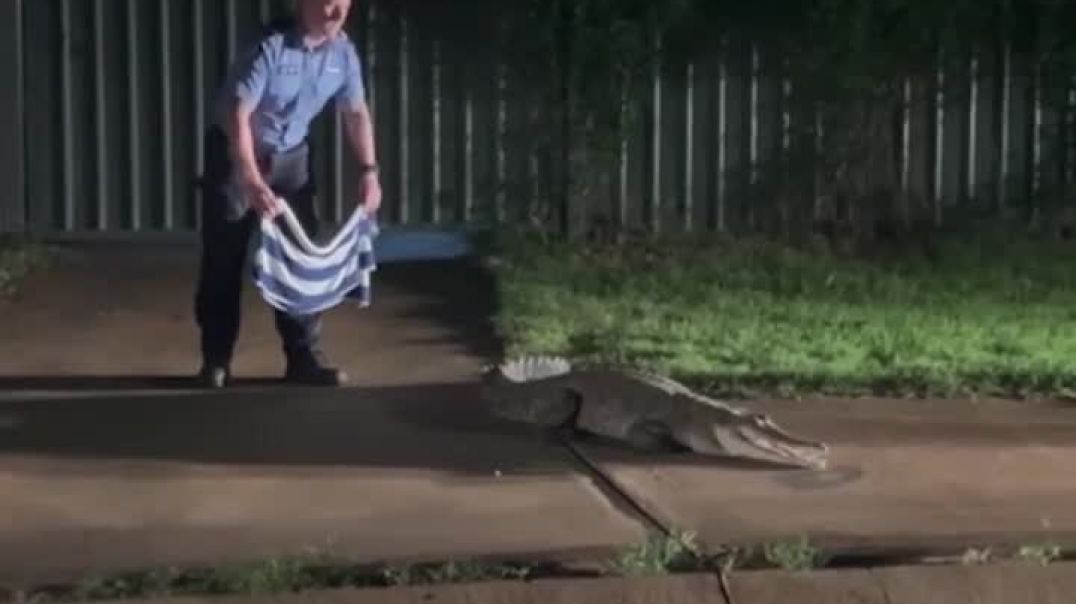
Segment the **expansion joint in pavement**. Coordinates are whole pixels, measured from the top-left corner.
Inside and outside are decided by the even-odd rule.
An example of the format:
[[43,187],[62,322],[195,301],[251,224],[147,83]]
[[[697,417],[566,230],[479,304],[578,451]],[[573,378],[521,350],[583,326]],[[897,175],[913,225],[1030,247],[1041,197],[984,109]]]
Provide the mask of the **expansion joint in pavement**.
[[867,573],[876,583],[881,593],[884,600],[884,604],[894,604],[888,590],[887,586],[880,576],[872,569],[867,569]]
[[715,572],[721,592],[722,597],[726,604],[736,604],[729,582],[728,574],[727,570],[723,568],[719,568]]
[[642,505],[630,496],[626,490],[618,485],[615,480],[603,471],[599,465],[591,461],[582,450],[573,443],[565,439],[559,439],[560,443],[564,446],[583,470],[594,483],[602,494],[610,500],[612,504],[646,526],[649,531],[660,533],[666,536],[673,536],[673,531],[652,514]]
[[[661,521],[636,500],[597,464],[590,460],[582,450],[569,440],[561,438],[559,441],[598,488],[601,493],[615,506],[647,527],[649,531],[659,533],[667,537],[676,537],[671,528]],[[726,604],[736,604],[728,580],[727,572],[719,567],[715,572],[721,592],[722,598]]]

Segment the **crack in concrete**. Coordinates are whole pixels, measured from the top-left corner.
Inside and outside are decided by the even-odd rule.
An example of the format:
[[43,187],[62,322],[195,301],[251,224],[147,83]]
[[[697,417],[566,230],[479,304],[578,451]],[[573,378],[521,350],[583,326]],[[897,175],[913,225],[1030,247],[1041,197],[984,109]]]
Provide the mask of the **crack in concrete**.
[[868,574],[878,587],[883,598],[885,604],[894,604],[885,584],[877,573],[872,569],[866,569]]
[[726,569],[719,569],[716,574],[721,590],[723,599],[725,600],[726,604],[735,604],[735,602],[729,582],[728,573]]
[[[598,464],[590,460],[582,450],[569,440],[559,436],[558,441],[569,452],[576,462],[595,484],[600,492],[617,508],[622,510],[653,531],[659,532],[667,537],[675,537],[673,531],[654,514],[647,510],[645,506],[630,495],[628,490],[619,485],[614,479],[604,472]],[[722,598],[726,604],[735,604],[725,569],[718,569],[715,574],[718,581]]]
[[595,484],[600,492],[616,507],[646,526],[649,530],[658,532],[668,537],[673,537],[673,531],[662,522],[609,476],[595,463],[591,461],[581,449],[565,438],[557,438],[561,445],[568,451],[584,472]]

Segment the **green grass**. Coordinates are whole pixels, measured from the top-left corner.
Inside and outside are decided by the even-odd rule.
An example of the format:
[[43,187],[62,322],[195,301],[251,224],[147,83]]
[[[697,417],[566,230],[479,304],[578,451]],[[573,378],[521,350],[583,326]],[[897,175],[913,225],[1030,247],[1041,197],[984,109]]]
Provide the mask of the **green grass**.
[[671,535],[651,535],[644,541],[623,550],[607,564],[607,568],[614,576],[631,577],[665,575],[683,568],[690,568],[698,564],[698,549],[694,533],[677,530]]
[[499,250],[492,263],[500,278],[502,308],[496,321],[510,353],[563,354],[577,361],[623,363],[665,372],[700,387],[726,395],[872,394],[945,396],[972,393],[1008,396],[1063,393],[1076,384],[1076,244],[1041,242],[1006,243],[995,238],[986,243],[940,242],[934,254],[889,255],[888,259],[864,260],[822,252],[806,252],[763,242],[692,242],[579,247],[518,242]]
[[0,589],[0,601],[76,602],[168,598],[190,596],[275,595],[339,589],[372,589],[400,586],[424,586],[495,581],[526,581],[536,566],[503,563],[495,564],[469,560],[397,566],[359,565],[344,559],[322,554],[311,554],[267,559],[218,567],[190,568],[158,568],[100,576],[89,576],[72,585],[56,585],[24,592],[10,592],[5,600]]
[[766,561],[774,567],[789,571],[800,572],[808,571],[825,565],[825,555],[823,551],[811,545],[807,537],[802,537],[796,541],[767,543],[763,545],[763,555]]
[[38,245],[11,238],[0,237],[0,298],[13,293],[21,280],[45,262],[46,256],[45,251]]
[[1062,547],[1052,544],[1023,545],[1016,553],[1016,559],[1029,563],[1046,566],[1054,562],[1062,557]]
[[[426,587],[493,582],[524,582],[565,579],[635,578],[690,573],[743,571],[775,569],[798,572],[832,568],[833,554],[810,543],[806,538],[770,543],[718,547],[712,550],[697,542],[694,533],[676,530],[670,535],[652,535],[643,541],[615,552],[600,565],[566,566],[551,560],[504,562],[471,560],[431,562],[399,565],[359,564],[324,553],[309,553],[214,567],[185,568],[163,567],[104,575],[90,575],[75,583],[26,586],[16,589],[0,585],[0,601],[54,603],[139,600],[192,597],[259,596],[323,592],[329,590],[377,590],[396,587]],[[969,549],[960,562],[966,564],[992,563],[1007,560],[1043,565],[1072,558],[1070,550],[1054,544],[1026,545],[1008,555],[988,549]]]

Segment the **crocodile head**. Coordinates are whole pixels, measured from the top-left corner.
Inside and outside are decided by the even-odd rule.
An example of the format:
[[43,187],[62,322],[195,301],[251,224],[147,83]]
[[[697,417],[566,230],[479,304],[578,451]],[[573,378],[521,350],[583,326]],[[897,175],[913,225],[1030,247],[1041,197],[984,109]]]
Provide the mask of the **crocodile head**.
[[766,461],[778,464],[822,470],[827,467],[829,449],[825,443],[807,440],[793,435],[776,425],[770,417],[764,414],[752,413],[741,416],[741,420],[732,425],[714,426],[714,436],[729,453],[734,455]]
[[571,372],[571,365],[566,359],[552,357],[524,357],[493,366],[487,367],[482,376],[481,397],[494,414],[509,420],[547,426],[561,424],[571,418],[579,403],[563,385],[551,382],[552,378],[563,377]]

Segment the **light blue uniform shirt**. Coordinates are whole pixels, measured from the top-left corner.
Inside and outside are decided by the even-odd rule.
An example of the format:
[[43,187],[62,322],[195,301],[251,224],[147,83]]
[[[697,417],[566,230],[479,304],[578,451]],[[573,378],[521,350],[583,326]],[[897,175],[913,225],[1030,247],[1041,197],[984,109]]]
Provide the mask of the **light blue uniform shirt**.
[[356,108],[364,99],[364,86],[358,54],[352,41],[342,32],[334,39],[314,48],[308,48],[294,28],[267,35],[244,52],[232,66],[216,100],[216,123],[226,129],[227,116],[233,103],[238,99],[254,107],[251,124],[256,154],[260,156],[286,151],[294,148],[306,139],[311,122],[332,98],[338,105]]

